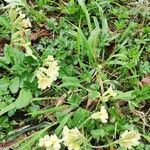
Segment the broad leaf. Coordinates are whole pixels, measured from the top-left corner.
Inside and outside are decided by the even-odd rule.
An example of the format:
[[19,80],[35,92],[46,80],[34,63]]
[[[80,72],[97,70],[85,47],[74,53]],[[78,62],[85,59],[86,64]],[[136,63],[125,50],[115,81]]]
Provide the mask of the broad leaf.
[[22,89],[20,92],[20,93],[17,99],[16,98],[15,106],[17,109],[21,109],[21,108],[25,107],[31,103],[32,99],[32,94],[30,90],[28,90]]
[[13,93],[14,94],[18,92],[19,88],[19,77],[16,77],[10,81],[9,90],[10,88],[11,93]]
[[6,79],[2,78],[1,80],[0,78],[0,90],[5,91],[6,91],[9,85],[9,81]]
[[79,78],[73,77],[66,77],[61,80],[63,80],[63,84],[62,84],[58,87],[82,87],[82,85],[81,85],[79,80],[77,79]]
[[14,48],[8,45],[5,45],[4,50],[4,54],[7,61],[7,62],[12,64],[13,65],[22,63],[24,59],[24,55],[23,52],[19,51],[18,49],[14,49]]

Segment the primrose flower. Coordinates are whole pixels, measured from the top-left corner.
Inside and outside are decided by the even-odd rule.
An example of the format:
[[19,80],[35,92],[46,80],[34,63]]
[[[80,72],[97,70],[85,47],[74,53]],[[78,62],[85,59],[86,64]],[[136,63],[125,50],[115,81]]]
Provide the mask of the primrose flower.
[[44,62],[42,67],[38,68],[36,72],[36,76],[38,79],[38,88],[40,88],[42,90],[46,89],[47,87],[49,88],[53,82],[54,81],[56,80],[59,74],[59,67],[57,61],[54,60],[53,56],[48,56],[48,57]]
[[41,137],[39,141],[39,146],[42,147],[46,147],[45,144],[45,143],[49,141],[50,137],[49,135],[45,135],[42,139]]
[[46,60],[45,58],[44,65],[45,66],[49,66],[49,63],[54,61],[54,60],[53,56],[49,55],[47,58]]
[[111,86],[107,91],[102,94],[102,100],[103,102],[107,102],[108,101],[110,97],[115,97],[117,95],[115,91],[114,92]]
[[50,79],[51,78],[47,78],[46,76],[44,77],[40,77],[38,81],[38,88],[40,88],[42,90],[46,89],[48,87],[49,88],[51,86],[52,82]]
[[105,106],[101,106],[101,108],[100,112],[96,112],[91,115],[91,118],[96,120],[100,119],[102,123],[107,123],[108,118],[108,114],[106,109]]
[[31,27],[31,23],[29,19],[30,18],[27,18],[25,14],[21,11],[20,10],[20,9],[13,7],[11,7],[9,11],[9,16],[11,20],[12,25],[16,30],[23,31],[25,32],[27,28],[30,28]]
[[25,21],[26,27],[32,27],[31,23],[28,17]]
[[83,143],[85,138],[84,135],[83,136],[77,128],[71,129],[69,129],[66,125],[63,129],[63,138],[62,140],[64,141],[64,145],[69,148],[67,149],[69,150],[81,150],[81,147]]
[[55,134],[50,136],[49,135],[45,135],[44,137],[39,140],[39,145],[40,147],[44,147],[48,150],[59,150],[61,147],[60,142],[62,141],[59,139],[58,138]]
[[59,67],[57,61],[54,60],[53,56],[50,56],[49,54],[48,58],[44,61],[44,66],[49,68],[48,69],[43,71],[47,74],[47,76],[51,77],[51,79],[55,81],[57,78],[59,74],[58,71],[59,71]]
[[[38,59],[37,58],[33,53],[31,48],[29,47],[31,47],[31,43],[28,38],[28,37],[30,34],[30,30],[31,24],[30,20],[26,16],[20,9],[15,7],[11,7],[9,11],[9,15],[11,22],[12,25],[15,31],[15,32],[12,33],[11,38],[11,42],[12,44],[20,47],[24,47],[24,48],[26,51],[26,55],[29,56],[33,57],[34,59]],[[18,0],[14,1],[15,2],[20,1],[22,0]],[[13,0],[9,0],[11,1],[13,2]]]
[[108,92],[110,96],[115,97],[117,95],[116,92],[113,91],[112,87],[110,87],[107,92]]
[[[31,23],[28,17],[27,19],[25,14],[23,14],[20,10],[19,12],[19,17],[17,18],[17,22],[16,23],[20,23],[20,27],[24,29],[31,27]],[[18,22],[18,21],[19,21],[20,22]]]
[[119,142],[118,142],[121,147],[125,147],[125,148],[130,149],[133,147],[131,146],[136,146],[141,142],[139,142],[141,134],[140,136],[140,133],[137,132],[133,130],[130,131],[126,130],[126,131],[122,133],[120,137]]

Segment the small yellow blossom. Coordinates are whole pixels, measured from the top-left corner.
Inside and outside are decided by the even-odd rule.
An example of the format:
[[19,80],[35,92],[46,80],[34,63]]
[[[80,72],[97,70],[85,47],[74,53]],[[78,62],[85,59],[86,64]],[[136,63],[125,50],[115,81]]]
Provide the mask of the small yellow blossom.
[[96,112],[91,115],[91,118],[96,120],[99,119],[100,119],[102,123],[107,123],[108,118],[108,114],[106,109],[105,106],[102,106],[100,112]]
[[45,76],[46,77],[40,77],[38,80],[38,88],[40,88],[42,90],[46,89],[48,87],[49,88],[51,86],[52,82],[50,79]]
[[108,101],[110,97],[115,97],[117,95],[115,91],[114,92],[111,86],[107,91],[102,94],[102,98],[101,96],[103,102],[107,102]]
[[26,18],[25,20],[25,24],[26,28],[31,27],[32,27],[31,23],[29,19],[30,18]]
[[109,95],[113,97],[115,97],[117,95],[116,92],[114,92],[112,88],[111,86],[108,90]]
[[140,136],[140,133],[137,132],[133,130],[130,131],[126,130],[126,131],[122,133],[120,137],[119,142],[118,142],[121,147],[125,147],[125,148],[130,149],[133,147],[131,146],[136,146],[141,142],[139,142],[141,134]]
[[31,23],[29,19],[30,18],[26,18],[26,15],[21,11],[17,8],[13,7],[11,7],[9,11],[9,18],[10,16],[11,23],[14,29],[21,31],[25,31],[26,29],[31,27]]
[[49,88],[53,82],[54,81],[56,80],[59,74],[59,67],[57,61],[54,60],[53,56],[48,56],[48,57],[44,62],[42,67],[38,68],[36,72],[36,76],[38,79],[38,88],[40,88],[42,90],[46,89],[47,87]]
[[40,147],[44,147],[48,150],[60,150],[61,146],[60,144],[61,140],[59,139],[58,138],[55,134],[50,136],[49,135],[45,135],[43,139],[42,137],[39,141],[39,145]]
[[33,56],[33,53],[30,47],[29,46],[25,46],[26,52],[26,56],[30,56],[36,60],[37,60],[37,58],[34,54]]
[[44,66],[49,66],[49,63],[54,61],[54,60],[53,56],[49,55],[45,60],[44,62]]
[[46,147],[45,144],[45,142],[49,141],[50,137],[49,135],[45,135],[42,139],[41,137],[39,141],[39,146],[42,147]]
[[84,137],[77,128],[71,129],[69,129],[66,125],[63,129],[63,138],[62,140],[64,141],[64,145],[69,148],[67,149],[69,150],[81,150],[81,147],[85,138]]
[[26,16],[20,9],[15,7],[11,7],[9,11],[9,15],[11,22],[12,27],[14,31],[11,36],[11,44],[12,44],[19,47],[24,47],[26,51],[26,55],[29,56],[34,57],[32,58],[37,59],[37,57],[33,55],[32,49],[30,48],[31,46],[31,42],[29,41],[29,37],[31,24],[30,20]]

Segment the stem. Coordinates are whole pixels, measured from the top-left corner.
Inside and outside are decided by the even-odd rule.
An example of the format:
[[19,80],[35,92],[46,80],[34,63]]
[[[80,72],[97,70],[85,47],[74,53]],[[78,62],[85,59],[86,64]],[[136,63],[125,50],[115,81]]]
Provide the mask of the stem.
[[43,97],[39,98],[33,98],[32,101],[36,101],[47,100],[55,100],[60,98],[57,97]]
[[83,128],[82,127],[85,123],[91,119],[90,117],[88,118],[81,124],[80,125],[78,128],[81,129],[79,128]]
[[111,146],[118,143],[118,140],[113,142],[112,143],[100,146],[94,146],[87,143],[87,144],[89,147],[97,149],[107,147]]

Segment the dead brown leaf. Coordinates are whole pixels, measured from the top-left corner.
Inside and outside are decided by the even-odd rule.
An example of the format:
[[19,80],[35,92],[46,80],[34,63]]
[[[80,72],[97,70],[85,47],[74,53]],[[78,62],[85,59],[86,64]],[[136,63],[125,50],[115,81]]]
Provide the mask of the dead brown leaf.
[[142,82],[143,84],[150,85],[150,77],[147,77],[143,79]]
[[17,142],[15,141],[7,141],[9,142],[1,143],[0,144],[0,150],[4,150],[4,149],[9,147],[15,144]]
[[63,96],[61,97],[57,100],[57,102],[56,106],[60,106],[61,105],[65,102],[65,98]]
[[0,56],[3,56],[3,53],[4,45],[9,43],[9,41],[5,39],[1,39],[0,42]]
[[143,78],[140,83],[141,86],[150,85],[150,74],[149,74]]
[[38,29],[40,30],[33,31],[30,35],[31,40],[34,41],[35,41],[41,37],[49,37],[50,35],[50,31],[49,31],[45,29]]

